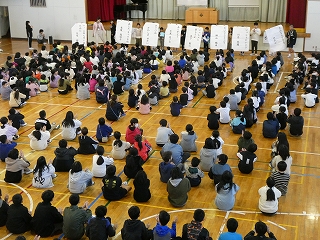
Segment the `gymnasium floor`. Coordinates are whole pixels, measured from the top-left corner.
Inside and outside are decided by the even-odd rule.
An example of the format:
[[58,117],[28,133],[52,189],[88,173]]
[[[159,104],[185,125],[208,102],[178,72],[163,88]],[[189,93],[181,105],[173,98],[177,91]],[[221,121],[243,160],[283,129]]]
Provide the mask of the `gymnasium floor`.
[[[217,91],[217,95],[214,100],[210,100],[200,94],[184,109],[179,117],[171,117],[169,105],[173,95],[160,101],[158,106],[154,106],[150,114],[141,116],[138,111],[127,106],[127,92],[120,97],[127,115],[116,122],[110,123],[113,129],[122,132],[124,140],[125,130],[131,118],[136,117],[144,131],[144,135],[152,144],[153,150],[149,159],[143,166],[151,182],[150,186],[152,197],[149,202],[144,204],[136,203],[133,198],[133,189],[122,201],[110,202],[106,201],[101,194],[101,179],[93,179],[97,183],[81,194],[80,205],[88,201],[93,212],[98,205],[106,205],[108,209],[108,216],[112,217],[112,222],[118,225],[116,239],[121,239],[119,233],[122,227],[124,220],[128,218],[127,209],[134,204],[141,208],[141,219],[152,227],[156,224],[155,216],[162,209],[171,212],[171,220],[178,216],[177,235],[181,235],[182,225],[192,220],[192,214],[195,208],[203,208],[207,214],[203,224],[209,231],[213,239],[218,239],[220,233],[226,231],[226,222],[228,218],[233,217],[237,219],[239,223],[238,232],[244,236],[253,228],[256,221],[261,220],[267,223],[277,239],[319,239],[319,203],[318,198],[319,194],[320,158],[320,153],[318,145],[319,136],[317,132],[320,127],[319,118],[320,111],[318,105],[313,109],[305,108],[302,100],[298,96],[298,101],[290,106],[289,111],[300,106],[305,121],[304,134],[299,139],[288,136],[293,161],[291,178],[287,195],[279,199],[279,212],[275,216],[269,217],[262,215],[258,208],[258,189],[265,185],[265,180],[270,174],[269,164],[272,143],[275,139],[265,139],[262,135],[262,123],[271,107],[279,89],[285,85],[285,77],[292,70],[291,59],[287,59],[287,53],[283,52],[285,65],[275,79],[275,83],[267,94],[266,102],[258,114],[258,123],[248,130],[253,133],[253,137],[258,146],[257,154],[258,160],[254,166],[254,171],[248,175],[241,174],[237,168],[238,161],[236,156],[238,135],[233,134],[229,125],[220,125],[219,132],[224,141],[223,152],[229,156],[228,164],[233,168],[234,180],[240,187],[233,210],[228,212],[217,210],[214,204],[215,193],[214,186],[206,173],[200,186],[191,190],[187,204],[182,208],[175,208],[170,205],[167,199],[166,184],[159,181],[158,165],[161,161],[159,150],[155,143],[156,130],[160,119],[164,118],[168,120],[172,129],[178,134],[184,129],[186,124],[191,123],[198,136],[197,144],[198,152],[191,155],[198,156],[205,139],[211,135],[211,131],[207,126],[206,116],[209,112],[209,107],[213,105],[218,106],[224,95],[228,93],[230,88],[235,88],[234,78],[240,74],[241,70],[249,65],[253,59],[248,52],[243,56],[239,56],[237,52],[235,61],[236,67],[233,73],[225,79],[223,84]],[[50,90],[30,99],[25,107],[21,111],[28,125],[19,130],[18,149],[23,151],[33,167],[38,157],[44,155],[48,161],[54,158],[53,152],[61,138],[61,130],[56,130],[51,133],[52,142],[45,151],[33,151],[29,146],[29,139],[27,135],[33,130],[33,124],[40,110],[45,109],[51,122],[61,123],[67,111],[73,111],[78,119],[82,121],[82,126],[88,127],[90,136],[94,136],[98,118],[104,116],[106,106],[96,103],[94,93],[89,100],[77,100],[75,91],[65,96],[58,95],[56,88]],[[25,204],[32,212],[40,200],[43,190],[31,187],[32,174],[23,176],[22,182],[16,185],[3,182],[5,167],[5,163],[0,162],[0,185],[3,195],[8,193],[10,197],[17,193],[21,193]],[[56,193],[52,204],[60,209],[69,205],[68,200],[70,194],[66,186],[68,178],[68,173],[58,173],[54,181],[55,186],[51,189]],[[4,62],[7,55],[20,51],[24,53],[27,48],[26,40],[16,40],[2,39],[0,46],[4,51],[0,56],[0,63]],[[92,156],[77,155],[75,159],[80,160],[84,167],[91,169]],[[124,180],[128,180],[123,173],[124,160],[115,160],[118,175]],[[15,239],[15,235],[11,236],[4,226],[0,230],[0,239]],[[0,115],[5,117],[8,113],[9,107],[7,102],[1,101]],[[150,75],[144,75],[142,82],[145,90],[150,79]],[[111,138],[108,143],[103,144],[108,154],[111,149]],[[69,141],[70,146],[78,147],[77,141]],[[25,233],[26,239],[34,239],[29,233]],[[180,51],[174,53],[175,58],[179,57]],[[211,50],[211,59],[215,51]],[[159,70],[151,74],[160,74]],[[129,185],[134,186],[130,179]],[[298,95],[302,93],[299,87]],[[177,94],[180,95],[181,87]]]

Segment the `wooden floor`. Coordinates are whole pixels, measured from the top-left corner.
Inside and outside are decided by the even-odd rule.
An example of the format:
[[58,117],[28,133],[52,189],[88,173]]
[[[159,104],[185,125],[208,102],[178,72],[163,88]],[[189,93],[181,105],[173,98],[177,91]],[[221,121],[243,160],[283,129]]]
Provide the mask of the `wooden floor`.
[[[195,131],[199,137],[197,143],[199,150],[203,146],[205,138],[209,137],[211,132],[207,127],[206,117],[209,111],[209,106],[218,105],[224,95],[228,93],[230,88],[234,88],[233,78],[239,75],[242,69],[247,67],[253,58],[247,52],[245,56],[240,56],[236,53],[236,67],[232,75],[228,76],[217,92],[215,100],[208,99],[199,94],[183,111],[179,117],[171,117],[169,107],[172,97],[160,101],[159,105],[154,107],[149,115],[141,115],[135,109],[131,109],[126,105],[127,93],[119,97],[124,104],[127,116],[112,124],[112,128],[123,133],[132,117],[136,117],[144,130],[144,135],[152,144],[154,150],[150,158],[143,166],[151,182],[151,188],[152,198],[146,204],[139,204],[134,201],[131,191],[122,201],[110,202],[106,201],[101,195],[101,179],[93,179],[97,184],[87,189],[81,196],[81,205],[88,200],[93,211],[99,205],[108,205],[108,214],[118,226],[117,233],[119,233],[125,219],[127,219],[127,209],[134,204],[141,208],[141,218],[153,228],[156,223],[155,216],[160,210],[164,209],[171,212],[171,218],[178,217],[177,233],[181,235],[182,224],[191,221],[193,209],[200,208],[205,209],[206,215],[204,225],[210,232],[213,239],[217,239],[221,231],[226,231],[226,220],[230,217],[236,218],[239,223],[238,232],[243,235],[252,230],[256,221],[261,220],[267,222],[278,239],[319,239],[319,217],[320,153],[319,146],[320,110],[318,104],[314,109],[305,108],[302,100],[299,96],[297,103],[290,105],[289,111],[296,107],[300,107],[305,120],[304,135],[300,138],[289,137],[291,153],[293,158],[292,173],[287,196],[280,198],[278,214],[272,217],[263,216],[258,210],[258,189],[265,184],[265,180],[270,174],[269,165],[272,139],[265,139],[262,135],[262,123],[270,109],[279,89],[286,83],[284,78],[292,69],[291,60],[287,59],[287,53],[283,53],[285,61],[284,67],[278,75],[274,84],[267,95],[266,102],[258,114],[258,122],[250,130],[258,146],[257,156],[258,160],[255,164],[253,173],[246,175],[241,174],[237,168],[238,161],[236,157],[238,136],[232,133],[229,125],[220,125],[220,135],[226,141],[222,151],[229,156],[229,163],[233,169],[234,180],[240,187],[233,210],[228,212],[217,210],[214,204],[215,192],[212,182],[206,174],[200,186],[191,190],[187,204],[181,209],[173,208],[167,200],[166,184],[159,181],[158,165],[161,161],[159,152],[160,148],[155,145],[156,130],[160,119],[166,118],[175,132],[179,134],[188,123],[193,124]],[[23,151],[33,167],[38,157],[43,155],[49,160],[54,158],[53,152],[61,138],[61,130],[52,131],[52,143],[45,151],[33,151],[29,146],[28,134],[33,130],[34,122],[40,110],[45,109],[51,122],[61,123],[67,111],[73,111],[82,122],[82,126],[88,127],[91,136],[94,136],[98,118],[105,115],[105,105],[97,104],[93,94],[90,100],[77,100],[75,91],[65,96],[59,96],[55,88],[30,99],[25,107],[20,110],[26,117],[27,126],[19,130],[18,148]],[[0,185],[3,195],[7,193],[11,196],[17,193],[21,193],[24,199],[24,205],[33,211],[40,200],[42,190],[31,187],[32,175],[25,175],[21,183],[17,185],[3,183],[5,164],[0,161]],[[60,209],[69,205],[68,198],[70,194],[66,186],[68,178],[68,173],[58,173],[52,189],[55,193],[53,204]],[[0,47],[4,50],[0,55],[0,63],[4,63],[6,56],[19,51],[23,53],[27,50],[27,40],[19,40],[1,39]],[[77,155],[76,159],[82,162],[85,167],[91,168],[92,156]],[[123,180],[127,180],[123,172],[124,160],[116,160],[117,173]],[[8,115],[9,106],[7,102],[0,101],[0,116]],[[5,227],[0,229],[0,239],[15,239],[15,235],[9,237]],[[146,87],[151,75],[145,75],[141,83]],[[110,141],[103,145],[108,153],[111,149]],[[79,143],[70,140],[69,144],[77,148]],[[25,233],[26,239],[34,239],[29,233]],[[175,52],[175,58],[181,52]],[[160,74],[159,70],[151,74]],[[199,157],[199,152],[193,154]],[[133,185],[131,180],[128,185]],[[299,89],[299,95],[303,91]],[[116,239],[122,238],[117,235]]]

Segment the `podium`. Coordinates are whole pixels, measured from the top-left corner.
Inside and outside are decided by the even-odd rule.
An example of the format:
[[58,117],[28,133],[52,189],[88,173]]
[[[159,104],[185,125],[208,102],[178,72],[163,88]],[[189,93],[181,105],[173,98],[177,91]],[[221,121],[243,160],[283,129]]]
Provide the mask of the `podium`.
[[219,18],[219,12],[217,9],[213,8],[190,8],[186,10],[185,15],[185,23],[188,24],[198,23],[207,24],[218,24]]

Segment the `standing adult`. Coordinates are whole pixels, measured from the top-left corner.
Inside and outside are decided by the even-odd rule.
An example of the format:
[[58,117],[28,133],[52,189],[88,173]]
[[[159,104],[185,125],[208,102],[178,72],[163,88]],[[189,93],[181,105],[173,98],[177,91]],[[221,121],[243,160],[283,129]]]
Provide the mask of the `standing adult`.
[[111,29],[110,27],[111,31],[111,45],[114,46],[112,45],[116,44],[115,38],[116,30],[116,25],[113,20],[112,22],[111,20],[110,25],[111,23]]
[[141,24],[139,23],[137,23],[136,27],[133,32],[133,35],[136,41],[136,46],[142,46],[142,31]]
[[182,50],[184,50],[185,41],[186,35],[186,28],[185,24],[182,28],[181,32],[181,36],[180,41]]
[[30,21],[26,21],[26,30],[28,41],[29,48],[30,50],[34,49],[32,47],[32,42],[33,32],[32,34],[33,29],[32,24],[31,26]]
[[296,57],[296,53],[294,53],[293,46],[296,44],[297,34],[296,30],[293,27],[293,25],[290,25],[289,30],[286,35],[287,39],[287,47],[289,48],[289,52],[288,57],[291,57],[291,53],[295,54],[294,55],[294,57]]
[[258,23],[256,22],[254,22],[254,27],[251,31],[250,33],[251,37],[252,53],[249,55],[255,55],[253,54],[257,55],[257,49],[259,38],[259,37],[261,34],[261,30],[262,29],[258,28]]
[[96,39],[96,43],[99,43],[99,39],[100,41],[101,39],[102,43],[105,43],[104,34],[106,30],[104,28],[103,24],[101,23],[101,19],[99,16],[95,22],[94,21],[93,28],[93,37],[97,38]]

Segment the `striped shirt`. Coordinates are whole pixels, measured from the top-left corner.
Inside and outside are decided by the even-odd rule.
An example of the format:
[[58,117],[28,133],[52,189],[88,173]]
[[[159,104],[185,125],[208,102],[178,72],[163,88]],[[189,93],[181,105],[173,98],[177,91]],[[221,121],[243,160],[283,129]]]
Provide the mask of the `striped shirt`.
[[276,171],[272,173],[271,176],[274,180],[275,182],[275,187],[280,190],[282,196],[286,195],[289,181],[290,179],[290,175],[285,173],[282,173],[278,171]]

